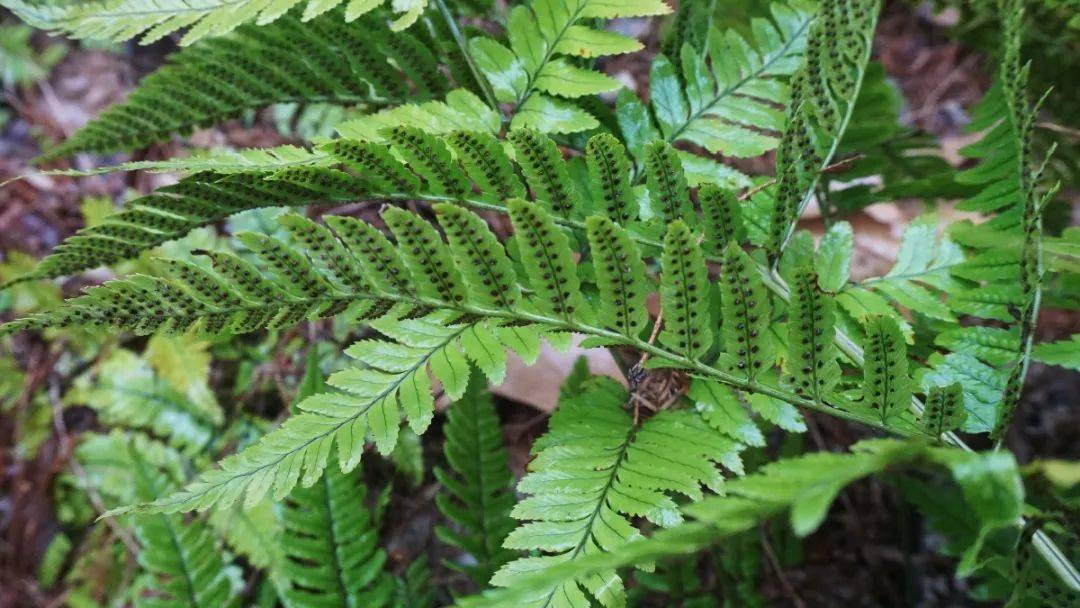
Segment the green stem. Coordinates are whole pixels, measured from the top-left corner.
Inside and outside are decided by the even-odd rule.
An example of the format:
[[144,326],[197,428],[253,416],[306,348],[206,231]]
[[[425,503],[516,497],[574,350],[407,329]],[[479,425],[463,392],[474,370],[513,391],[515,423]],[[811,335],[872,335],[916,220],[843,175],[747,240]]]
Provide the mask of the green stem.
[[464,58],[474,78],[480,87],[487,103],[490,108],[497,110],[499,106],[496,98],[488,80],[483,75],[469,49],[467,41],[461,32],[454,16],[443,0],[434,0],[437,7],[447,27]]

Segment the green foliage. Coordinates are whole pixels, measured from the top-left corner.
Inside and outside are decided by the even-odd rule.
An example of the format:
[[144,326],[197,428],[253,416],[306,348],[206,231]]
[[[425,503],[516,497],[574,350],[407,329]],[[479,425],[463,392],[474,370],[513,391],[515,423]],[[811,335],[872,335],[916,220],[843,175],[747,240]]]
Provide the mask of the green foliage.
[[823,402],[839,381],[840,373],[835,345],[835,303],[818,289],[819,279],[813,268],[802,269],[796,277],[793,289],[793,299],[788,321],[788,345],[790,357],[790,373],[797,393],[810,398],[817,402]]
[[158,375],[148,361],[129,351],[120,349],[101,362],[94,374],[81,377],[65,398],[69,403],[86,405],[97,411],[105,423],[146,430],[167,439],[171,443],[188,452],[197,452],[208,443],[223,418],[219,409],[206,409],[200,407]]
[[446,438],[443,450],[449,469],[435,468],[435,474],[443,489],[436,497],[438,508],[453,527],[440,526],[435,532],[442,541],[462,551],[466,557],[475,560],[475,564],[461,565],[454,561],[446,562],[450,567],[462,570],[479,586],[484,586],[495,572],[515,555],[501,545],[513,526],[509,514],[514,502],[512,479],[507,464],[507,451],[503,445],[499,423],[491,397],[482,393],[474,380],[466,393],[448,412],[444,431]]
[[486,36],[474,37],[468,44],[479,68],[491,84],[495,97],[499,102],[513,104],[515,110],[511,126],[557,133],[570,133],[592,129],[599,125],[596,118],[569,100],[615,90],[620,86],[617,80],[597,71],[580,66],[575,57],[592,58],[619,54],[641,49],[641,43],[617,33],[595,28],[595,20],[622,17],[636,17],[667,14],[672,9],[661,0],[635,0],[631,2],[612,2],[608,0],[534,0],[511,8],[507,22],[507,45]]
[[0,84],[5,88],[29,84],[46,76],[49,69],[63,57],[66,51],[61,45],[50,45],[40,53],[36,52],[30,44],[30,37],[33,32],[31,28],[21,24],[0,24]]
[[46,160],[66,156],[76,152],[107,152],[138,148],[199,127],[206,127],[276,103],[323,102],[346,105],[381,105],[402,103],[404,99],[445,93],[447,84],[437,70],[438,62],[419,39],[408,33],[386,34],[377,20],[368,17],[347,25],[342,10],[332,10],[308,21],[293,11],[265,26],[243,25],[227,37],[216,37],[172,55],[168,64],[145,79],[124,102],[113,106],[46,155]]
[[734,30],[722,31],[711,27],[699,40],[670,45],[667,55],[658,56],[653,62],[650,73],[650,103],[664,139],[669,142],[684,141],[700,145],[710,152],[741,157],[755,156],[775,148],[779,142],[776,135],[784,130],[784,117],[773,104],[785,104],[790,98],[789,79],[799,68],[814,14],[814,6],[805,1],[771,3],[771,19],[756,19],[749,38]]
[[[868,475],[907,466],[942,467],[950,472],[971,508],[979,511],[978,527],[984,534],[996,528],[1006,516],[1017,513],[1022,504],[1022,495],[1016,463],[1010,455],[994,453],[983,454],[929,447],[925,444],[878,440],[858,443],[850,453],[816,453],[769,463],[756,473],[725,484],[725,495],[708,498],[684,508],[690,521],[624,545],[615,550],[557,564],[543,570],[522,576],[514,588],[495,591],[457,604],[465,608],[482,608],[533,602],[549,589],[598,576],[615,568],[645,563],[665,557],[688,555],[752,528],[765,519],[786,513],[795,532],[801,536],[807,535],[819,526],[833,500],[846,485]],[[561,599],[561,605],[574,605]]]
[[906,410],[911,401],[912,389],[909,373],[906,344],[896,323],[888,316],[871,317],[865,328],[866,333],[864,375],[862,405],[873,409],[884,423]]
[[[505,547],[540,552],[541,556],[521,558],[504,566],[491,581],[496,586],[513,586],[517,579],[554,564],[566,563],[613,550],[642,536],[628,518],[638,516],[663,526],[677,524],[682,518],[671,494],[681,494],[693,500],[702,498],[702,486],[718,491],[722,481],[717,464],[721,458],[736,458],[741,446],[687,411],[665,411],[638,425],[622,407],[629,395],[613,381],[598,378],[588,382],[576,395],[563,401],[552,417],[549,432],[536,442],[530,471],[517,487],[529,496],[514,506],[513,517],[526,521],[508,536]],[[623,582],[613,570],[604,570],[545,588],[527,601],[526,605],[589,606],[586,592],[604,605],[624,602]],[[665,463],[665,477],[658,477],[649,471],[658,459]]]
[[[345,0],[210,0],[196,5],[184,0],[156,0],[148,5],[137,0],[108,0],[96,3],[41,3],[30,0],[4,0],[3,6],[38,28],[64,33],[76,38],[123,41],[138,37],[141,44],[149,44],[177,31],[185,30],[181,44],[191,44],[205,37],[225,34],[250,21],[263,25],[276,21],[296,6],[304,6],[302,20],[308,21],[342,4]],[[395,10],[403,14],[393,23],[396,30],[413,24],[427,4],[426,0],[406,0],[391,3]],[[383,4],[383,0],[349,0],[344,12],[344,20],[351,21]]]
[[[155,605],[430,606],[446,599],[444,564],[429,568],[430,549],[397,538],[402,525],[425,531],[431,513],[437,536],[454,549],[452,591],[503,587],[459,605],[623,606],[625,568],[634,566],[659,603],[754,603],[752,565],[722,554],[722,570],[740,573],[723,594],[709,578],[694,582],[699,553],[724,537],[756,556],[754,527],[784,515],[798,537],[816,530],[840,489],[865,475],[918,469],[920,483],[937,484],[945,469],[956,483],[965,526],[948,543],[962,577],[994,570],[1022,601],[1061,596],[1044,576],[1080,580],[1056,544],[1063,536],[1038,500],[1029,508],[1009,453],[970,454],[955,431],[1005,437],[1032,359],[1075,368],[1074,340],[1034,344],[1040,306],[1075,306],[1076,230],[1043,238],[1043,215],[1057,188],[1044,184],[1033,135],[1039,104],[1027,101],[1020,0],[1002,0],[1002,67],[972,126],[984,136],[963,152],[977,162],[958,174],[922,154],[925,141],[899,126],[900,98],[869,55],[880,2],[874,0],[764,2],[746,24],[736,17],[751,4],[684,3],[650,69],[648,104],[620,86],[597,59],[640,50],[642,44],[605,26],[604,19],[664,15],[672,8],[661,0],[532,0],[503,11],[485,2],[329,0],[130,4],[127,0],[56,5],[1,0],[18,13],[60,32],[150,40],[184,29],[186,47],[117,106],[57,148],[56,154],[137,147],[282,102],[351,117],[303,145],[194,154],[187,159],[126,163],[119,169],[181,172],[188,175],[113,212],[112,200],[90,205],[85,227],[32,270],[22,258],[4,264],[1,309],[25,316],[0,326],[0,337],[31,329],[49,339],[72,327],[96,327],[93,346],[57,364],[82,376],[60,402],[90,405],[103,425],[129,429],[83,441],[69,486],[87,490],[63,521],[96,509],[118,519],[110,564],[129,547],[144,566],[126,599]],[[540,358],[545,340],[553,349],[606,347],[625,371],[626,386],[576,365],[515,489],[493,402],[483,390]],[[837,214],[896,197],[956,198],[987,221],[940,223],[933,213],[916,218],[904,232],[895,264],[886,275],[853,281],[856,234]],[[915,440],[866,442],[847,455],[829,452],[775,459],[802,446],[782,435],[807,431],[800,408]],[[14,283],[70,275],[104,264],[118,276],[57,306],[58,288]],[[3,397],[16,414],[49,400],[21,389],[23,361],[3,367]],[[357,468],[369,446],[410,476],[372,500],[363,480],[385,477],[379,461]],[[436,452],[425,432],[446,408],[444,459],[434,485],[424,469]],[[745,176],[722,157],[756,157],[776,149],[775,175]],[[309,341],[309,364],[294,407],[273,426],[269,420],[291,397],[297,352]],[[794,226],[815,197],[826,227],[820,239]],[[155,248],[221,223],[231,235]],[[293,208],[281,217],[229,218],[264,207]],[[383,547],[378,528],[389,500],[393,535]],[[514,445],[532,436],[533,421],[515,422]],[[434,496],[438,507],[416,522],[413,507]],[[140,357],[136,339],[114,343],[118,333],[150,336]],[[29,414],[46,426],[50,409]],[[63,583],[84,584],[84,568]],[[333,337],[332,353],[313,343]]]

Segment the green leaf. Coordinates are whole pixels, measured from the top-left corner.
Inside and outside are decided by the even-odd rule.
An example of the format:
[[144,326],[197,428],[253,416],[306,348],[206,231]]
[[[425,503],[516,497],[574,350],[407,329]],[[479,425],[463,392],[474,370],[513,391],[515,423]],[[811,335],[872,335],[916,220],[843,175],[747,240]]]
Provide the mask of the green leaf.
[[863,405],[875,411],[884,426],[910,407],[912,392],[912,382],[908,372],[907,347],[897,324],[891,318],[883,316],[870,317],[865,327],[866,337],[864,345],[865,362],[863,368]]
[[444,431],[446,438],[443,450],[449,468],[436,467],[435,475],[442,487],[436,498],[436,504],[450,525],[436,527],[437,538],[475,559],[475,564],[459,565],[457,561],[446,561],[449,567],[464,571],[479,585],[485,585],[494,572],[513,557],[513,553],[501,547],[503,540],[514,526],[509,516],[514,500],[512,489],[513,479],[507,466],[507,455],[494,405],[489,395],[483,393],[474,381],[464,396],[448,410]]
[[963,394],[961,385],[955,382],[946,386],[933,386],[929,390],[922,419],[923,430],[932,437],[939,437],[943,434],[958,429],[966,416],[963,404]]
[[707,300],[709,287],[707,270],[701,250],[692,234],[683,221],[677,220],[669,224],[664,240],[664,246],[661,258],[662,277],[660,287],[661,307],[664,317],[663,328],[659,336],[660,343],[687,359],[696,360],[708,350],[713,341],[711,316],[707,307],[703,305]]
[[819,248],[815,255],[815,266],[817,270],[820,288],[828,292],[839,292],[847,283],[850,277],[850,268],[854,243],[854,236],[851,226],[846,222],[838,222],[829,227],[821,241]]
[[441,203],[434,206],[440,224],[446,234],[450,250],[460,269],[469,288],[470,300],[486,305],[494,305],[506,309],[514,308],[520,296],[520,289],[512,265],[501,244],[483,219],[459,206],[447,203]]
[[724,343],[724,352],[720,359],[732,373],[752,379],[772,366],[774,359],[772,341],[768,331],[770,317],[768,296],[754,262],[736,243],[730,243],[724,253],[721,292],[721,311],[723,322],[721,329]]
[[586,226],[601,300],[597,309],[600,322],[623,335],[632,338],[638,338],[649,319],[644,300],[649,292],[642,279],[646,274],[645,267],[637,247],[629,233],[605,217],[593,216],[587,219]]
[[516,152],[517,160],[538,203],[551,210],[561,217],[568,218],[580,212],[583,206],[579,195],[570,177],[567,167],[555,142],[545,135],[537,131],[529,129],[514,129],[506,137],[513,145]]
[[742,218],[742,214],[739,202],[732,191],[723,189],[713,184],[704,184],[697,193],[703,216],[705,237],[704,242],[706,250],[713,256],[721,256],[728,244],[733,242],[739,244],[746,239],[746,231]]
[[554,223],[549,215],[537,205],[518,199],[508,200],[508,208],[518,241],[523,253],[522,257],[534,295],[531,301],[543,311],[570,321],[586,312],[585,303],[580,292],[580,284],[567,237]]
[[585,156],[594,200],[602,202],[604,212],[609,219],[620,224],[625,225],[638,216],[630,179],[630,164],[626,157],[625,147],[613,136],[604,132],[590,138],[585,146]]
[[765,445],[765,440],[760,430],[751,418],[745,405],[741,403],[738,394],[730,387],[700,378],[696,378],[692,381],[688,394],[689,398],[693,401],[697,410],[712,428],[748,445],[760,447]]
[[572,98],[598,94],[613,91],[622,86],[618,81],[607,75],[590,70],[579,68],[564,60],[559,59],[545,64],[535,78],[534,85],[539,90],[555,95]]
[[651,205],[666,225],[679,220],[693,227],[697,223],[697,216],[691,203],[688,186],[681,162],[674,148],[662,141],[657,141],[646,146],[645,155],[646,173]]
[[1073,334],[1070,339],[1049,343],[1036,344],[1033,351],[1033,357],[1036,361],[1052,365],[1057,365],[1080,372],[1080,334]]
[[834,301],[818,289],[819,278],[811,266],[807,266],[796,274],[792,288],[792,300],[789,307],[788,330],[788,349],[789,353],[788,368],[796,393],[823,405],[840,379],[840,370],[837,360],[838,353],[835,343],[835,306]]

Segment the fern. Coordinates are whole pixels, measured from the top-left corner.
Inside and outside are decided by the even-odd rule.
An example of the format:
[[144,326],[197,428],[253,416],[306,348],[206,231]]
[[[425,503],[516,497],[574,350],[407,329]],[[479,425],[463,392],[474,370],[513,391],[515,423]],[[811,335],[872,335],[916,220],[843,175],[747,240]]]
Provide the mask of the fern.
[[558,133],[569,133],[591,129],[600,125],[595,117],[567,100],[615,90],[620,87],[616,80],[599,72],[579,66],[569,58],[610,56],[640,49],[640,43],[624,36],[592,27],[589,20],[666,14],[672,10],[661,0],[635,0],[631,2],[613,2],[609,0],[533,0],[528,4],[514,7],[510,12],[507,24],[509,47],[491,38],[478,36],[470,41],[469,48],[483,74],[490,83],[498,102],[512,104],[514,108],[511,126]]
[[502,547],[502,542],[513,527],[509,514],[513,503],[510,472],[506,465],[507,453],[502,443],[500,428],[493,403],[489,397],[481,393],[473,381],[465,394],[448,412],[444,430],[446,441],[443,450],[449,469],[435,468],[435,476],[443,487],[435,499],[439,509],[454,526],[437,528],[436,533],[442,541],[455,547],[476,561],[474,565],[448,561],[450,567],[464,571],[477,585],[484,586],[494,572],[513,557],[513,553]]
[[[184,46],[205,37],[226,34],[242,24],[253,21],[261,26],[276,21],[296,6],[304,6],[302,17],[306,22],[342,4],[343,0],[202,0],[196,4],[186,0],[153,0],[147,3],[136,0],[107,0],[95,3],[69,3],[57,6],[24,0],[4,0],[4,6],[35,27],[67,34],[73,37],[118,41],[124,41],[138,37],[141,44],[150,44],[174,32],[185,30],[180,42]],[[408,0],[391,4],[402,14],[391,26],[401,30],[415,22],[426,5],[426,0]],[[346,6],[344,18],[351,21],[383,4],[383,0],[350,0]]]
[[907,409],[911,399],[912,389],[907,367],[908,365],[906,344],[895,321],[888,317],[880,316],[870,318],[865,328],[866,332],[863,396],[862,404],[875,410],[884,424]]
[[[79,152],[109,152],[137,148],[198,127],[205,127],[272,104],[297,102],[376,106],[401,103],[407,97],[445,94],[445,81],[438,73],[436,60],[419,39],[405,32],[389,36],[379,31],[381,26],[373,19],[364,19],[352,25],[345,25],[341,10],[335,10],[304,23],[297,14],[289,13],[266,27],[242,26],[230,36],[211,39],[172,55],[168,64],[147,77],[124,102],[113,106],[43,157],[47,160]],[[411,94],[405,77],[412,81],[416,91]]]
[[792,80],[792,100],[789,105],[786,125],[777,153],[777,184],[773,190],[775,202],[768,234],[767,251],[774,264],[791,235],[795,224],[810,199],[822,169],[831,162],[850,120],[869,58],[872,35],[876,25],[879,3],[875,0],[831,0],[821,4],[819,15],[806,38],[806,61]]
[[784,116],[774,105],[787,103],[789,96],[788,78],[799,69],[810,26],[816,15],[811,3],[796,1],[788,3],[778,2],[770,4],[770,19],[755,19],[749,38],[734,30],[722,31],[711,27],[698,43],[675,44],[653,61],[650,73],[650,103],[663,138],[669,142],[683,141],[698,144],[710,152],[740,157],[755,156],[775,148],[778,143],[777,135],[784,129]]
[[[927,447],[924,443],[905,443],[887,440],[877,440],[858,443],[850,453],[813,453],[768,464],[754,474],[727,482],[724,496],[710,497],[683,509],[691,520],[667,530],[660,530],[651,537],[622,545],[617,550],[559,563],[539,572],[523,573],[514,587],[467,599],[456,604],[464,608],[481,608],[512,605],[531,605],[551,589],[573,585],[574,581],[591,579],[616,569],[668,557],[691,554],[758,525],[762,521],[786,513],[795,532],[802,537],[811,533],[820,525],[831,503],[845,486],[863,477],[889,469],[922,465],[947,468],[964,493],[989,513],[996,510],[978,496],[979,487],[999,493],[1001,514],[1018,514],[1022,503],[1015,460],[1008,456],[966,453],[961,451]],[[571,605],[564,596],[550,605]],[[991,520],[984,524],[990,532],[999,520]]]
[[922,422],[924,429],[929,436],[940,437],[945,433],[959,428],[963,422],[966,414],[963,408],[962,389],[958,382],[943,387],[935,386],[930,389],[927,400]]
[[393,590],[392,580],[382,570],[387,555],[378,546],[378,532],[371,527],[371,516],[363,501],[367,490],[355,473],[346,474],[331,469],[311,488],[296,488],[285,500],[284,533],[281,541],[285,560],[285,576],[294,583],[287,595],[291,606],[387,606]]
[[[239,605],[239,594],[227,570],[229,565],[222,555],[205,521],[197,520],[186,522],[178,515],[146,514],[130,518],[141,549],[138,555],[139,564],[151,581],[150,594],[135,597],[136,606],[191,607],[204,608]],[[182,476],[180,459],[166,447],[140,436],[116,432],[107,436],[95,436],[79,447],[79,458],[85,467],[87,478],[110,502],[117,503],[148,499],[167,491]]]
[[201,409],[184,395],[155,374],[149,363],[128,350],[117,350],[99,366],[95,380],[86,375],[78,380],[75,389],[66,396],[68,402],[88,405],[99,413],[103,422],[151,431],[188,452],[198,451],[207,444],[222,421],[221,412]]
[[[628,395],[611,380],[595,379],[573,397],[563,401],[551,420],[549,432],[536,442],[529,474],[519,483],[518,490],[531,495],[514,506],[513,516],[527,521],[510,534],[505,544],[509,548],[540,551],[547,555],[521,558],[504,566],[491,581],[498,586],[511,586],[517,578],[550,565],[574,561],[599,552],[608,552],[641,536],[627,518],[638,515],[661,525],[672,525],[681,520],[676,504],[666,493],[680,493],[692,499],[701,499],[701,485],[718,490],[722,479],[714,463],[722,454],[736,454],[740,445],[714,431],[686,411],[663,412],[638,426],[622,408]],[[614,571],[601,571],[542,590],[527,599],[525,605],[589,606],[585,592],[606,606],[623,602],[623,584]],[[665,477],[657,477],[649,468],[657,461],[665,462]]]
[[833,301],[819,291],[817,274],[810,268],[805,268],[796,277],[788,323],[788,346],[790,353],[790,371],[796,392],[822,403],[840,379],[840,369],[836,360],[837,354],[835,346],[835,317]]

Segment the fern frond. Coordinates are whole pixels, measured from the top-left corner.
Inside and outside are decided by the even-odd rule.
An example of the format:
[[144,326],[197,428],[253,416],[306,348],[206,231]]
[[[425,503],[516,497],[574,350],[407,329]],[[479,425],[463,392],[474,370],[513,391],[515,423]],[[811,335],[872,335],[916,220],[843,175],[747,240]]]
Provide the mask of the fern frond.
[[811,28],[806,41],[805,62],[791,82],[792,92],[786,124],[777,154],[777,183],[773,191],[774,207],[767,245],[768,256],[775,264],[791,235],[796,222],[811,198],[822,169],[831,162],[850,120],[868,63],[872,38],[880,6],[879,0],[828,0],[820,4],[819,14]]
[[708,301],[709,284],[707,271],[701,250],[689,228],[680,219],[670,223],[665,236],[661,262],[662,276],[660,291],[664,323],[659,339],[660,343],[688,359],[695,360],[709,350],[713,342],[711,316],[704,303]]
[[[504,566],[491,580],[495,586],[512,586],[520,576],[558,564],[617,549],[640,536],[627,517],[642,516],[660,525],[672,525],[682,520],[669,493],[679,493],[700,500],[702,484],[717,490],[722,478],[714,463],[725,454],[737,453],[739,446],[702,423],[701,419],[688,411],[664,411],[637,427],[623,407],[629,395],[611,379],[596,378],[588,381],[579,393],[564,400],[552,416],[548,433],[536,442],[529,472],[517,488],[529,495],[514,507],[513,516],[526,521],[511,533],[505,543],[507,547],[544,552],[542,556],[521,558]],[[540,590],[523,604],[530,606],[589,606],[586,592],[606,606],[624,602],[622,581],[614,571],[604,571]],[[658,462],[664,462],[665,476],[661,479],[651,472]]]
[[[138,553],[138,562],[153,581],[148,594],[135,597],[135,606],[208,608],[220,606],[240,606],[240,591],[227,570],[231,566],[222,554],[210,529],[201,518],[186,523],[180,515],[148,514],[131,518],[137,540],[143,549]],[[170,489],[181,475],[179,459],[164,446],[140,436],[114,433],[105,437],[99,436],[80,449],[80,456],[92,478],[98,479],[97,485],[121,501],[146,500]]]
[[80,377],[72,391],[64,397],[69,403],[86,405],[97,411],[104,423],[151,431],[187,452],[197,452],[207,444],[222,421],[219,412],[211,412],[196,406],[185,396],[156,375],[148,362],[130,351],[118,349],[101,363],[93,379],[89,376]]
[[436,468],[435,475],[442,486],[442,491],[436,495],[436,503],[440,511],[453,525],[436,527],[436,533],[440,540],[457,548],[475,560],[474,564],[446,561],[448,566],[465,572],[479,586],[485,586],[493,573],[513,557],[513,553],[502,547],[502,542],[513,527],[509,514],[513,505],[512,478],[507,465],[507,453],[502,441],[501,431],[492,400],[473,382],[466,394],[447,411],[447,422],[443,429],[446,437],[443,451],[450,469]]
[[796,275],[792,291],[793,297],[789,308],[788,331],[789,370],[796,393],[823,404],[840,379],[840,370],[837,360],[838,353],[835,344],[835,305],[833,300],[818,290],[818,275],[811,267],[806,267]]
[[595,128],[599,124],[594,117],[567,100],[617,89],[620,85],[615,79],[570,61],[568,57],[595,57],[624,53],[642,48],[640,43],[623,35],[595,28],[591,20],[659,15],[671,12],[671,8],[661,0],[640,0],[628,3],[612,2],[608,0],[532,0],[529,4],[516,6],[510,12],[507,25],[509,48],[489,37],[477,37],[470,41],[470,50],[481,70],[490,83],[498,102],[514,104],[513,128],[528,128],[557,133],[571,133]]
[[[308,487],[295,487],[281,504],[280,558],[271,574],[288,583],[282,600],[298,608],[331,606],[345,608],[358,605],[378,607],[389,605],[394,588],[393,578],[383,569],[388,557],[379,546],[378,531],[372,514],[365,502],[367,490],[359,471],[343,472],[339,467],[330,467],[317,482]],[[327,391],[318,367],[316,354],[313,350],[296,399],[297,404]]]
[[[343,0],[214,0],[201,0],[198,4],[185,0],[105,0],[101,2],[51,5],[24,0],[4,0],[3,5],[21,18],[38,28],[67,34],[73,37],[121,42],[138,37],[140,44],[149,44],[178,31],[185,31],[179,44],[188,45],[204,37],[226,34],[244,23],[254,22],[259,25],[266,25],[279,19],[294,7],[305,6],[301,18],[305,21],[311,20],[341,4]],[[407,27],[415,21],[426,5],[426,0],[413,0],[405,3],[393,2],[392,7],[402,13],[392,26],[395,30]],[[350,0],[343,17],[349,22],[380,6],[385,0]]]
[[722,31],[712,27],[701,44],[676,44],[654,59],[650,74],[650,101],[663,137],[667,142],[685,141],[700,145],[711,153],[742,157],[756,156],[776,147],[778,134],[784,129],[784,117],[775,105],[787,103],[789,96],[788,78],[799,68],[811,23],[816,19],[813,4],[796,0],[792,2],[773,2],[770,7],[770,19],[754,19],[749,38],[734,30]]
[[298,607],[349,606],[388,606],[393,592],[393,580],[383,568],[388,556],[379,546],[378,532],[373,526],[372,516],[365,502],[366,488],[357,471],[346,473],[333,466],[311,487],[296,487],[283,502],[282,516],[284,527],[280,542],[284,558],[282,565],[285,579],[292,582],[287,594],[289,605]]
[[[337,10],[303,23],[297,14],[289,14],[264,27],[242,26],[230,36],[211,39],[171,56],[169,63],[146,78],[125,101],[111,107],[41,158],[46,161],[79,152],[111,152],[138,148],[223,121],[272,104],[296,102],[375,106],[400,103],[407,97],[423,97],[445,93],[441,87],[431,91],[432,81],[439,87],[443,79],[426,73],[438,69],[436,59],[409,33],[386,35],[377,21],[369,18],[351,26],[344,23],[342,12]],[[407,64],[397,49],[424,49],[409,54]],[[410,94],[409,81],[419,90]]]
[[890,420],[906,410],[911,401],[912,385],[908,370],[907,347],[899,328],[892,318],[885,316],[870,317],[866,325],[865,357],[863,387],[863,405],[873,409],[880,417],[883,424],[888,424]]
[[[906,443],[888,440],[872,440],[857,444],[851,453],[815,453],[767,464],[751,475],[730,481],[725,485],[725,494],[688,505],[684,510],[692,521],[667,529],[659,530],[650,537],[621,545],[608,552],[598,552],[576,559],[549,563],[519,574],[512,587],[460,600],[456,605],[462,608],[487,608],[541,605],[553,590],[573,590],[555,598],[546,605],[576,606],[587,600],[576,586],[578,581],[594,581],[617,569],[676,556],[693,554],[728,537],[754,528],[762,521],[786,513],[796,534],[806,536],[821,524],[831,504],[842,489],[856,480],[892,468],[922,464],[948,467],[964,492],[977,494],[989,485],[1006,496],[1001,506],[1011,514],[1019,512],[1022,501],[1016,490],[1020,483],[1015,462],[1012,458],[988,454],[976,454],[930,447],[923,442]],[[983,470],[996,467],[1004,472],[1000,478],[963,474],[974,469]]]
[[369,432],[380,452],[387,455],[395,446],[402,411],[415,431],[423,432],[434,412],[428,369],[448,387],[463,387],[470,373],[465,354],[490,375],[491,347],[503,348],[491,343],[494,327],[431,321],[412,320],[379,326],[394,342],[366,340],[356,343],[345,352],[364,367],[350,367],[331,375],[327,382],[341,391],[315,395],[300,403],[298,414],[242,452],[221,461],[220,468],[203,473],[183,491],[140,508],[166,512],[185,511],[229,504],[243,497],[247,505],[257,504],[268,493],[280,500],[299,483],[307,487],[317,482],[326,468],[335,445],[343,472],[353,469],[359,461]]

